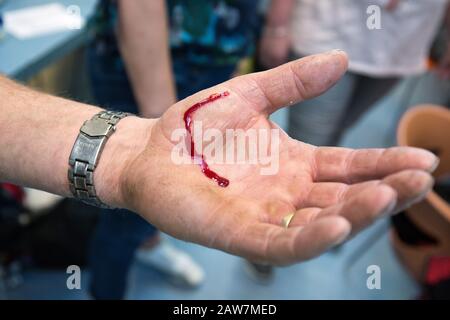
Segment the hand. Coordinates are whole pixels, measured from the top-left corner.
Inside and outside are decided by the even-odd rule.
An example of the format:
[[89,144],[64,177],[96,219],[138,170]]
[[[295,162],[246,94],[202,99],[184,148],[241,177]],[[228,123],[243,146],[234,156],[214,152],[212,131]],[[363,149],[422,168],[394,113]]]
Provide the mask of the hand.
[[[224,189],[204,175],[197,164],[176,165],[170,158],[175,143],[170,138],[175,129],[184,128],[183,115],[188,108],[212,94],[228,91],[230,95],[198,110],[193,120],[201,120],[209,128],[215,128],[223,132],[227,129],[278,129],[277,125],[267,119],[270,114],[285,105],[314,97],[324,92],[338,80],[346,70],[348,61],[345,53],[337,51],[304,58],[265,72],[238,77],[215,87],[205,90],[175,104],[156,123],[152,123],[147,145],[139,154],[131,155],[124,165],[114,168],[116,176],[120,176],[120,192],[118,196],[126,207],[137,212],[161,230],[175,237],[245,257],[254,261],[283,265],[315,257],[371,224],[378,218],[398,211],[422,199],[432,186],[432,179],[429,173],[437,164],[437,158],[428,151],[405,147],[386,149],[359,150],[312,146],[290,138],[281,131],[279,157],[279,172],[275,175],[260,175],[260,165],[246,165],[232,164],[220,165],[210,164],[213,170],[230,180],[230,185]],[[282,226],[283,217],[291,213],[295,213],[288,229]]]
[[272,35],[266,34],[262,36],[259,47],[259,59],[262,66],[266,68],[273,68],[278,66],[286,62],[288,58],[291,42],[290,38],[287,34],[285,35]]

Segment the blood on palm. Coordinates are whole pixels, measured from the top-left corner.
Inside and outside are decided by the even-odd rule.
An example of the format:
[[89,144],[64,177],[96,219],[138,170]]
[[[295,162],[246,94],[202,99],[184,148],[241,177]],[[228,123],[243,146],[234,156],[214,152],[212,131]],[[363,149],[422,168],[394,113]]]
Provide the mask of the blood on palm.
[[229,96],[229,92],[227,91],[221,93],[216,93],[211,95],[205,99],[195,104],[188,109],[184,114],[183,120],[184,120],[186,130],[188,131],[190,139],[190,150],[191,158],[200,162],[200,167],[203,174],[210,179],[216,182],[219,186],[223,187],[227,187],[229,184],[229,180],[225,178],[220,176],[216,173],[210,169],[207,163],[203,154],[197,155],[195,149],[195,145],[192,133],[191,125],[193,120],[193,115],[198,109],[219,99]]

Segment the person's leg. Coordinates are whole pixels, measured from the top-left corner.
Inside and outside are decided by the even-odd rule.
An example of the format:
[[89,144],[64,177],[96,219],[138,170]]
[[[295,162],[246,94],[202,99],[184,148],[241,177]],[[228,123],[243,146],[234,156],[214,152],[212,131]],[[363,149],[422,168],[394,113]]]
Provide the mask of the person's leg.
[[289,135],[294,138],[310,144],[325,146],[326,145],[332,146],[337,144],[342,133],[342,121],[345,119],[349,104],[352,100],[358,81],[358,76],[351,73],[346,73],[335,86],[324,94],[313,99],[302,102],[289,108],[288,129]]
[[375,78],[364,76],[360,76],[356,87],[355,92],[349,105],[342,124],[342,131],[346,130],[359,120],[361,116],[365,113],[391,91],[399,81],[398,77]]
[[126,210],[103,210],[94,235],[92,240],[89,260],[91,273],[91,283],[90,292],[94,299],[123,299],[126,291],[128,272],[132,263],[136,250],[144,240],[157,234],[157,230],[146,222],[138,215]]

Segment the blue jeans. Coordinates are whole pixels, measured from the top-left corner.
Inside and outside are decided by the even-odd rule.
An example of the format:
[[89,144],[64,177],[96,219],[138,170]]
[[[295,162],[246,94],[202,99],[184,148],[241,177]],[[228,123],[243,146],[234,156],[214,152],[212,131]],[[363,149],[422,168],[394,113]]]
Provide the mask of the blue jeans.
[[[136,250],[144,241],[157,234],[158,230],[135,213],[125,210],[105,210],[101,216],[92,241],[90,253],[91,281],[91,295],[97,299],[120,299],[124,298],[128,273]],[[97,104],[105,108],[138,114],[137,106],[125,71],[120,62],[113,56],[99,54],[95,47],[88,49],[89,72],[91,80],[93,93]],[[228,79],[234,71],[235,66],[217,67],[218,68],[193,66],[174,56],[173,65],[178,95],[178,99],[182,99],[196,92],[218,84]]]
[[237,66],[236,65],[216,66],[199,66],[190,64],[181,57],[174,56],[172,61],[173,65],[173,71],[175,78],[177,93],[177,98],[181,100],[198,92],[221,83],[230,79]]

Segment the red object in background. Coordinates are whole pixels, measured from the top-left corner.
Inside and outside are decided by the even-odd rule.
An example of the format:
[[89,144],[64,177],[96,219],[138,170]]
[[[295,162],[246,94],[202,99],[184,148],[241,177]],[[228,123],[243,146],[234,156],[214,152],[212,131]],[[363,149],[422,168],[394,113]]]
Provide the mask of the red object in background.
[[191,130],[191,126],[193,113],[202,107],[219,99],[224,97],[229,96],[229,92],[225,91],[225,92],[218,94],[213,94],[207,98],[195,104],[188,109],[185,113],[183,119],[184,119],[185,127],[189,134],[190,138],[190,148],[191,158],[195,160],[200,160],[200,165],[201,169],[205,176],[217,182],[219,186],[223,187],[227,187],[229,184],[229,180],[225,178],[220,176],[216,173],[210,169],[205,159],[203,154],[199,155],[196,154],[194,142]]
[[11,198],[20,203],[22,203],[25,197],[25,194],[22,188],[18,186],[12,184],[6,183],[0,183],[0,189],[3,189]]
[[439,65],[439,63],[431,59],[428,59],[427,62],[427,67],[428,71],[432,71],[438,67]]
[[440,282],[450,279],[450,257],[432,257],[429,262],[426,274],[426,279],[425,277],[426,284],[435,285]]

